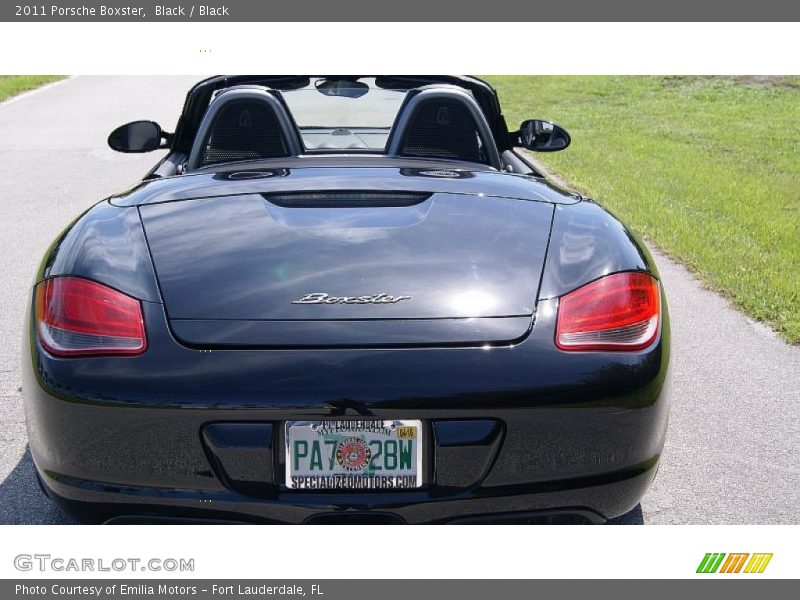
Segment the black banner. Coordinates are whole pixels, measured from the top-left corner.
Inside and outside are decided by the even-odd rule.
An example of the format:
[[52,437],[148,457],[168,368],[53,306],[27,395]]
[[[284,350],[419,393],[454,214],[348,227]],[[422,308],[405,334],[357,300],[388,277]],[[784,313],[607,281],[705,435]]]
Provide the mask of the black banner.
[[738,579],[652,580],[421,580],[406,579],[386,580],[232,580],[69,580],[3,580],[0,584],[0,597],[5,599],[56,600],[83,600],[94,598],[105,600],[174,600],[190,598],[200,600],[296,599],[321,600],[400,600],[434,598],[452,598],[460,600],[472,600],[557,597],[565,599],[597,597],[613,597],[621,599],[646,597],[650,600],[673,600],[677,597],[698,596],[707,594],[732,600],[757,597],[788,598],[790,590],[796,587],[796,580]]
[[[134,21],[164,22],[195,21],[218,22],[356,22],[377,21],[448,22],[645,22],[749,22],[800,21],[800,3],[783,0],[762,0],[758,3],[741,0],[673,0],[666,2],[655,0],[538,0],[502,0],[490,2],[460,2],[453,0],[406,0],[402,2],[383,0],[308,0],[294,3],[275,0],[227,0],[203,4],[183,1],[159,3],[152,0],[133,0],[129,2],[84,0],[51,0],[41,3],[3,3],[0,7],[0,21],[56,22],[61,21],[87,22]],[[520,41],[535,41],[535,29],[516,29]]]

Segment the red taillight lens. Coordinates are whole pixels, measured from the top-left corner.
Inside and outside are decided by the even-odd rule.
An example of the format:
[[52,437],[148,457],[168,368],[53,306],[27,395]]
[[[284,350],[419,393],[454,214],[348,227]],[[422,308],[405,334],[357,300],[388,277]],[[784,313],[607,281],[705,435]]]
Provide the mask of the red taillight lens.
[[75,277],[56,277],[40,283],[36,288],[35,300],[37,328],[41,344],[49,352],[57,356],[98,355],[135,355],[144,352],[146,348],[145,330],[140,301],[99,283]]
[[658,333],[660,314],[660,295],[658,281],[644,273],[625,272],[606,276],[565,295],[559,301],[556,335],[556,344],[560,349],[570,351],[605,350],[629,351],[640,350],[652,344]]

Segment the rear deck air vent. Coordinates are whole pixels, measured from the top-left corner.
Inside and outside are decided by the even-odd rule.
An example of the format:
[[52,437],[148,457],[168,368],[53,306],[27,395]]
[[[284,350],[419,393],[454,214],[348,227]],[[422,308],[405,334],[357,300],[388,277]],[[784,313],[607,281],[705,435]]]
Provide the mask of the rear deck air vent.
[[430,193],[379,191],[334,191],[270,194],[263,195],[266,200],[276,205],[289,208],[337,208],[360,207],[403,207],[412,206],[423,202],[430,197]]
[[443,179],[467,179],[476,176],[472,171],[446,168],[404,168],[400,170],[402,175],[410,177],[427,177]]
[[268,178],[285,174],[274,170],[244,170],[224,174],[225,178],[231,180],[246,180],[251,179]]
[[420,170],[417,174],[421,176],[441,178],[462,178],[462,173],[455,170],[438,169],[436,170]]

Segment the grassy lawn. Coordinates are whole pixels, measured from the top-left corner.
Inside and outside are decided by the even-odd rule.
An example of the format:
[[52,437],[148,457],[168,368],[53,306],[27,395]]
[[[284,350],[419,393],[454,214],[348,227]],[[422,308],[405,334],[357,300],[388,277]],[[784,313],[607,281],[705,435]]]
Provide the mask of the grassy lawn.
[[63,78],[62,76],[44,75],[0,75],[0,102],[20,93],[36,88],[40,86]]
[[547,169],[602,203],[639,233],[695,272],[708,286],[728,296],[739,309],[771,325],[789,342],[800,344],[800,77],[779,78],[637,77],[487,77],[496,86],[510,128],[525,118],[545,118],[563,125],[572,135],[573,145],[564,152],[535,156]]

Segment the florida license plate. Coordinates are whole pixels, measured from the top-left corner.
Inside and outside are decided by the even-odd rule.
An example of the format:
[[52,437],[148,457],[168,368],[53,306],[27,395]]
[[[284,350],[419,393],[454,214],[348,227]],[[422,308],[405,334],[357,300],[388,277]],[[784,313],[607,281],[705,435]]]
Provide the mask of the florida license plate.
[[420,420],[327,420],[323,421],[286,421],[285,435],[286,451],[286,486],[291,489],[306,490],[378,490],[415,488],[422,486],[422,426]]

